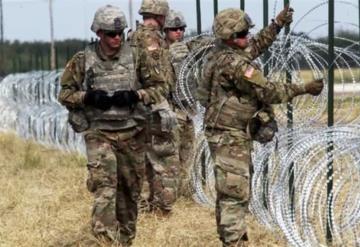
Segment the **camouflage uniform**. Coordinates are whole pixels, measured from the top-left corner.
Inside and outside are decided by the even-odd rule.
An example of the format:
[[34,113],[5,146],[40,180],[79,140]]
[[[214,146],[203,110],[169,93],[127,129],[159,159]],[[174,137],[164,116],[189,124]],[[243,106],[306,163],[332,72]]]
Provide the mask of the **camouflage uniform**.
[[252,62],[257,57],[274,41],[279,30],[279,26],[275,23],[270,24],[249,41],[249,46],[245,50],[227,45],[224,40],[230,39],[232,34],[246,30],[252,25],[246,14],[240,10],[234,9],[227,9],[222,11],[216,16],[213,27],[217,41],[215,48],[206,56],[199,93],[207,95],[207,109],[205,118],[206,132],[215,165],[215,175],[217,196],[216,203],[216,217],[218,234],[224,246],[245,246],[247,238],[246,227],[244,220],[250,195],[249,185],[252,167],[251,160],[252,139],[248,132],[248,123],[263,104],[269,104],[287,102],[297,95],[304,94],[305,90],[303,86],[292,84],[285,84],[268,82]]
[[[110,95],[117,91],[128,90],[137,90],[142,87],[135,79],[135,74],[131,49],[128,44],[122,42],[120,50],[110,59],[106,56],[97,42],[91,44],[83,51],[78,53],[69,61],[61,78],[61,89],[59,97],[59,101],[69,109],[69,120],[76,132],[83,132],[85,140],[88,161],[87,166],[88,170],[87,189],[94,194],[94,201],[92,213],[92,229],[95,235],[102,235],[113,240],[119,241],[124,245],[129,245],[135,236],[137,216],[137,204],[140,194],[145,172],[145,143],[144,126],[146,110],[142,103],[138,103],[133,107],[126,106],[122,107],[113,105],[108,109],[104,110],[85,104],[85,98],[87,93],[96,90],[104,90]],[[105,30],[123,31],[126,26],[125,15],[116,7],[107,5],[96,12],[92,27],[92,31]]]
[[[178,105],[177,100],[181,101],[182,105],[186,107],[187,103],[184,96],[179,96],[175,100],[175,91],[176,87],[175,80],[171,88],[171,94],[170,101],[173,110],[176,114],[177,120],[178,122],[177,143],[179,150],[180,171],[179,188],[179,194],[188,195],[190,194],[189,181],[189,170],[191,165],[190,163],[193,156],[194,142],[194,132],[191,120],[187,115]],[[176,77],[178,77],[182,62],[190,52],[188,45],[180,40],[169,45],[170,60],[174,70]],[[171,9],[165,19],[164,29],[166,33],[168,28],[186,28],[186,23],[182,14]],[[165,40],[169,43],[171,41]],[[193,82],[192,86],[194,86]]]
[[[167,100],[171,84],[174,79],[174,77],[168,57],[168,51],[165,49],[166,45],[158,26],[139,24],[136,31],[132,34],[131,43],[136,65],[136,74],[144,89],[149,90],[148,97],[144,100],[145,104],[151,105],[152,111],[147,131],[150,138],[150,146],[149,150],[146,154],[146,174],[148,179],[150,190],[149,202],[152,209],[160,209],[161,212],[168,213],[171,209],[176,199],[177,194],[178,174],[178,166],[179,160],[175,137],[176,127],[176,119],[174,114],[171,110]],[[161,15],[165,16],[168,10],[168,3],[164,0],[143,0],[139,13],[142,15]],[[160,89],[155,91],[162,94],[153,94],[152,89]]]

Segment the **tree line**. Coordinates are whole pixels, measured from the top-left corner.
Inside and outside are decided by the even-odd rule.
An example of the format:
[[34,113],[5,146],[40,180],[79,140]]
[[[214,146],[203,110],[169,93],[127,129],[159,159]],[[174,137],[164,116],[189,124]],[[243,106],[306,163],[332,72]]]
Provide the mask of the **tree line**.
[[[17,40],[13,41],[4,41],[0,48],[0,76],[4,76],[13,73],[26,72],[36,70],[50,70],[50,42],[42,42],[38,41],[32,42],[21,42]],[[84,49],[89,42],[88,40],[72,39],[68,39],[61,41],[56,41],[56,67],[59,69],[63,68],[68,60],[77,52]],[[357,32],[342,30],[336,31],[336,36],[342,38],[335,38],[335,46],[342,47],[348,47],[354,44],[350,41],[355,41],[359,42],[359,35]],[[313,40],[315,41],[328,44],[328,37],[319,37],[319,38]],[[359,52],[359,48],[358,45],[354,45],[348,49],[354,49],[354,52]],[[295,34],[305,36],[301,33]],[[320,56],[326,56],[325,53]]]
[[[50,70],[50,42],[34,41],[36,42],[21,42],[17,40],[13,41],[5,41],[1,46],[0,72],[0,76],[4,76],[13,73],[26,72],[34,70]],[[77,39],[67,39],[69,40],[57,41],[56,44],[56,68],[63,68],[68,60],[77,52],[84,49],[84,48],[89,42],[89,41]]]

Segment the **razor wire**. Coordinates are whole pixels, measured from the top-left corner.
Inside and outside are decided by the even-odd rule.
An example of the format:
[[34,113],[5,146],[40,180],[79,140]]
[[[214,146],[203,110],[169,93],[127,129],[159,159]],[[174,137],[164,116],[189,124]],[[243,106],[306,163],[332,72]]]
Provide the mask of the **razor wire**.
[[[347,40],[349,44],[346,48],[335,47],[336,58],[333,62],[337,72],[336,101],[334,106],[335,126],[330,128],[325,126],[326,121],[327,91],[326,85],[320,96],[301,96],[293,100],[293,126],[291,130],[286,129],[287,117],[287,108],[285,104],[279,105],[275,110],[279,126],[279,131],[273,141],[263,145],[255,143],[252,155],[254,172],[251,183],[252,189],[250,210],[260,222],[270,229],[280,228],[292,246],[326,246],[326,223],[330,217],[332,223],[330,227],[334,245],[355,246],[360,244],[360,167],[359,82],[359,46],[358,41]],[[9,75],[0,82],[0,128],[5,131],[12,130],[27,139],[31,138],[43,144],[67,150],[75,150],[85,154],[84,142],[81,135],[75,133],[67,122],[67,110],[57,102],[61,72],[47,71],[25,73]],[[215,45],[209,39],[204,45],[187,56],[182,65],[177,82],[176,93],[186,100],[187,107],[178,100],[180,108],[188,113],[194,125],[196,148],[194,153],[191,179],[194,189],[194,199],[204,205],[214,205],[215,195],[213,165],[209,148],[204,132],[205,127],[203,121],[205,111],[191,91],[189,84],[200,79],[202,64],[208,51]],[[303,83],[314,78],[323,78],[327,85],[326,73],[328,65],[324,58],[327,53],[327,44],[316,42],[307,37],[310,33],[324,25],[319,25],[307,33],[297,34],[281,35],[269,49],[270,55],[267,61],[258,58],[258,63],[269,68],[268,79],[277,82],[286,82],[286,73],[291,75],[292,83]],[[328,180],[326,176],[329,162],[333,164],[334,175]],[[329,182],[333,182],[334,186],[329,199],[326,193],[326,187]],[[295,175],[293,188],[288,186],[292,171]],[[308,69],[308,74],[304,74],[303,63]],[[292,43],[291,48],[285,45],[288,40]],[[264,164],[269,167],[265,177]],[[330,205],[330,216],[326,209],[326,205]],[[290,200],[290,194],[294,194],[294,199]],[[331,144],[335,148],[329,152]],[[324,3],[315,8],[324,7]],[[336,39],[345,40],[342,36]],[[289,139],[293,143],[289,147]]]
[[69,151],[76,151],[85,154],[85,145],[81,135],[74,132],[68,123],[67,119],[68,111],[58,103],[57,98],[60,88],[59,78],[62,72],[48,71],[35,71],[33,72],[7,75],[0,83],[0,129],[3,131],[11,131],[15,132],[20,136],[26,139],[32,139],[46,146],[50,146]]

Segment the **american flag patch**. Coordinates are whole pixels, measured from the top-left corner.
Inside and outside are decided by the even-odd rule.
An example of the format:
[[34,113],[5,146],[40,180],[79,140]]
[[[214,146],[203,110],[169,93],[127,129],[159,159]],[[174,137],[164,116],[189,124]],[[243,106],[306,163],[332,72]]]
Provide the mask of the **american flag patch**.
[[153,51],[158,49],[158,46],[156,45],[150,45],[152,46],[148,46],[147,48],[149,51]]
[[244,74],[245,77],[250,78],[251,78],[253,74],[255,69],[251,66],[248,66]]

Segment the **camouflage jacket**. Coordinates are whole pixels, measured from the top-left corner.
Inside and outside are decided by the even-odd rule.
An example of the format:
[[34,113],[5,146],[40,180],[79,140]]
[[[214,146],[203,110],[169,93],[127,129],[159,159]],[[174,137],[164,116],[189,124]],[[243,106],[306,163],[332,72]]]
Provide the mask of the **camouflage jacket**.
[[[61,104],[62,104],[69,108],[78,108],[85,107],[83,102],[86,91],[86,87],[84,83],[86,66],[85,51],[80,51],[73,56],[67,64],[61,78],[61,89],[58,98]],[[102,51],[99,47],[98,43],[90,45],[95,45],[96,54],[104,61],[110,61]],[[121,55],[121,49],[116,55],[114,55],[113,59],[119,59]]]
[[252,64],[252,61],[262,53],[275,39],[277,33],[276,28],[273,24],[259,32],[259,34],[250,41],[249,47],[245,50],[230,47],[221,41],[217,42],[215,48],[207,55],[204,67],[202,71],[202,77],[199,94],[208,94],[206,106],[207,108],[205,119],[205,123],[207,127],[223,130],[246,131],[249,121],[254,115],[259,110],[265,105],[290,101],[293,97],[306,93],[303,85],[276,83],[270,82],[266,80],[258,68]]
[[145,104],[154,104],[159,103],[165,99],[168,99],[170,88],[174,80],[174,74],[170,62],[166,43],[163,38],[158,28],[154,26],[145,26],[140,24],[135,32],[131,35],[131,44],[133,51],[136,75],[148,97],[144,100]]
[[[87,90],[101,89],[109,93],[110,95],[119,90],[136,90],[140,89],[140,84],[133,78],[134,71],[132,55],[129,45],[124,43],[119,51],[113,58],[109,59],[101,50],[97,42],[87,46],[86,50],[77,53],[68,63],[61,78],[61,90],[58,98],[61,104],[65,105],[69,110],[69,121],[75,131],[82,132],[88,128],[92,129],[113,130],[126,129],[134,127],[138,125],[138,121],[144,121],[145,117],[143,115],[145,114],[143,105],[140,102],[133,110],[128,107],[119,107],[113,106],[108,110],[104,111],[91,106],[84,105],[84,97]],[[89,76],[91,71],[93,76]]]

